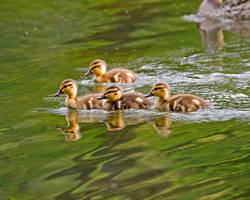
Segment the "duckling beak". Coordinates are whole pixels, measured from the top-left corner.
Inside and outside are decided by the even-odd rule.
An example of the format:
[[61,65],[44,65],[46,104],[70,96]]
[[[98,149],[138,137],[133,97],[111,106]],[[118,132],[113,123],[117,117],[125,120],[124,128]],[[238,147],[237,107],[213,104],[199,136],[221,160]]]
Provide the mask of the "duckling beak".
[[58,91],[54,96],[55,97],[59,96],[60,95],[64,93],[62,92],[60,88]]
[[92,74],[91,70],[89,69],[85,74],[85,76],[88,76]]
[[98,100],[107,99],[105,96],[105,94],[104,94],[100,96],[96,99]]
[[145,95],[146,99],[148,97],[154,96],[151,90],[150,92]]

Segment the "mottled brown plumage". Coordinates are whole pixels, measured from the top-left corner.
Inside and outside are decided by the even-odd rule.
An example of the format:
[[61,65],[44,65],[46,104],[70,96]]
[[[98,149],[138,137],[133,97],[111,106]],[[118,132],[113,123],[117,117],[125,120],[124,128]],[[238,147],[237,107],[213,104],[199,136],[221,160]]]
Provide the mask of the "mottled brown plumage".
[[66,102],[65,102],[67,107],[69,108],[76,109],[98,109],[102,108],[103,102],[102,100],[97,100],[98,96],[100,96],[100,94],[99,93],[89,94],[84,96],[78,97],[77,98],[78,88],[77,82],[71,79],[67,79],[69,80],[65,80],[60,84],[59,91],[54,95],[57,96],[58,96],[65,93],[67,95]]
[[211,18],[221,18],[240,19],[250,19],[250,0],[227,0],[224,4],[222,0],[204,0],[201,4],[198,13],[199,16]]
[[88,72],[84,75],[87,76],[93,74],[95,75],[94,79],[96,82],[103,83],[131,83],[135,81],[137,77],[136,73],[132,72],[131,70],[120,68],[113,69],[107,72],[106,73],[107,67],[107,65],[105,61],[98,59],[93,61],[90,64]]
[[178,94],[171,97],[170,96],[170,88],[164,83],[158,83],[153,86],[153,87],[151,91],[145,97],[155,96],[159,97],[155,105],[157,109],[164,110],[173,111],[188,112],[195,111],[201,108],[206,108],[210,105],[209,102],[208,102],[201,98],[197,96],[190,94]]
[[139,93],[134,93],[134,92],[122,94],[121,89],[117,86],[110,86],[110,87],[106,89],[104,94],[97,99],[106,99],[108,100],[104,103],[103,108],[109,110],[118,110],[134,108],[135,109],[145,109],[149,108],[153,105],[153,101],[149,99],[146,99],[143,94]]

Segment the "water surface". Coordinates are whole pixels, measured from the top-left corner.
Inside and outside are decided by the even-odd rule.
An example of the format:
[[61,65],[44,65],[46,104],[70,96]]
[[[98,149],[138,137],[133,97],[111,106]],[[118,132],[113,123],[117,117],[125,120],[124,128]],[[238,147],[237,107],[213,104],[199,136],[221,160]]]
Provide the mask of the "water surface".
[[[250,51],[249,22],[215,21],[207,21],[198,18],[194,15],[199,5],[198,1],[169,1],[158,0],[122,1],[116,0],[104,1],[47,1],[39,2],[9,0],[1,3],[0,10],[0,35],[1,97],[0,150],[0,199],[114,199],[118,200],[139,199],[248,199],[250,195],[249,166],[249,137],[250,103],[249,99],[250,63],[249,57]],[[83,77],[90,62],[97,58],[106,60],[109,68],[122,67],[132,69],[140,75],[135,84],[121,85],[124,91],[136,90],[146,94],[156,82],[163,81],[169,84],[173,93],[193,93],[211,102],[210,109],[185,114],[134,110],[117,112],[99,111],[69,111],[64,104],[65,96],[57,98],[53,97],[61,81],[70,77],[78,81],[80,95],[99,90],[90,78]]]

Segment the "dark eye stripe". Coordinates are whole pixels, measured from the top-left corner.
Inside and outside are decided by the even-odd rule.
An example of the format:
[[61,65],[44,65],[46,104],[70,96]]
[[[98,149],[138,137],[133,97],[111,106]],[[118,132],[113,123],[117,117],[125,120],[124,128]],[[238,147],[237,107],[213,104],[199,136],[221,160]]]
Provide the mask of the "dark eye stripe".
[[154,88],[154,90],[159,90],[164,88]]
[[100,65],[95,65],[97,66],[94,66],[90,69],[92,70],[96,68],[102,66]]
[[63,88],[66,88],[74,84],[70,84],[68,85],[64,85]]
[[112,91],[107,91],[105,94],[113,93],[118,91],[119,90],[116,90]]

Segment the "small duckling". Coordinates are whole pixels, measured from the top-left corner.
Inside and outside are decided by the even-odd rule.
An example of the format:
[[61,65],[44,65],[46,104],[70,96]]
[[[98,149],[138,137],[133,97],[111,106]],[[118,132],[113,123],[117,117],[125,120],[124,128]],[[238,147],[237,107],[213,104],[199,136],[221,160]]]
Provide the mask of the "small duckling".
[[224,4],[223,0],[203,0],[203,1],[200,6],[198,13],[198,15],[202,17],[215,18],[219,18],[224,17],[222,18],[238,19],[236,20],[243,19],[250,19],[250,1],[248,0],[227,0]]
[[120,68],[113,69],[107,72],[106,73],[107,67],[107,65],[105,61],[98,59],[96,59],[90,63],[89,69],[87,73],[85,73],[85,76],[88,76],[92,74],[95,74],[94,80],[99,83],[133,83],[137,77],[137,74],[131,71],[131,70]]
[[77,97],[78,90],[78,86],[75,80],[69,79],[68,79],[61,82],[58,92],[54,95],[55,97],[65,93],[66,94],[67,94],[66,102],[66,106],[69,108],[76,109],[101,109],[104,101],[97,100],[98,96],[100,96],[100,94],[98,93],[91,94],[79,97]]
[[154,85],[152,89],[149,93],[144,96],[146,97],[155,96],[159,97],[156,103],[156,107],[157,109],[175,111],[188,112],[195,111],[201,108],[207,108],[210,104],[210,103],[197,96],[190,94],[178,94],[171,97],[170,96],[170,89],[167,84],[163,83],[158,83]]
[[106,99],[108,100],[104,103],[103,108],[109,110],[117,110],[133,108],[136,109],[142,109],[142,108],[146,109],[151,107],[154,103],[151,99],[146,99],[143,94],[139,93],[128,93],[122,94],[121,89],[117,86],[111,86],[106,89],[104,94],[98,97],[98,100]]

